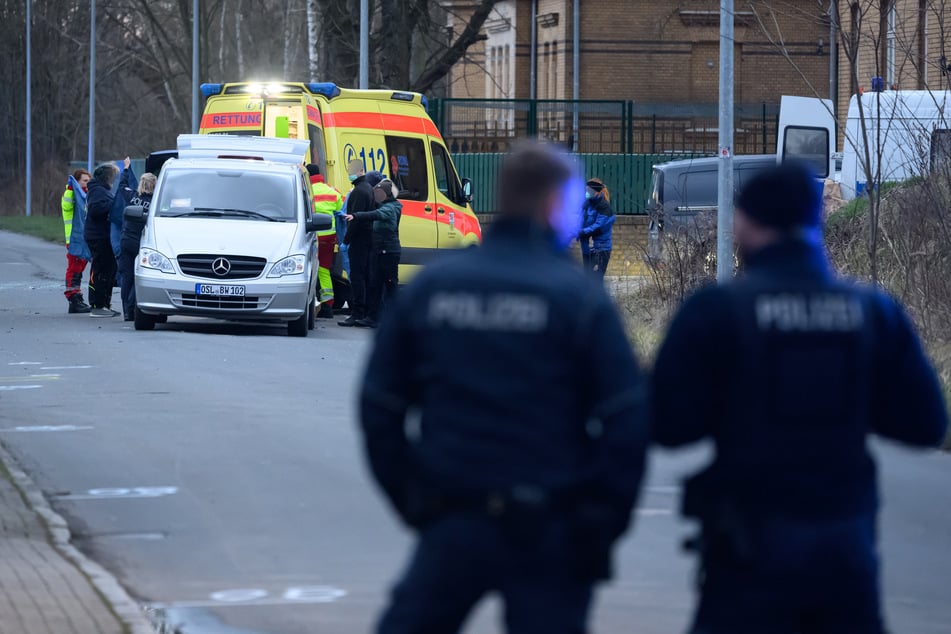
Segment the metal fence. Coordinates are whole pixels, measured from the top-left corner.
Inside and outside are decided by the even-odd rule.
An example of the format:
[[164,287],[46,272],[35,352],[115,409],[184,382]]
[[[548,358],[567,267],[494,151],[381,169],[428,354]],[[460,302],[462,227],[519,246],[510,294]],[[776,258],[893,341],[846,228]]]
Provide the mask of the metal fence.
[[[584,153],[660,154],[670,153],[713,154],[718,150],[718,112],[716,104],[644,104],[632,101],[584,100],[471,99],[434,99],[429,102],[429,112],[453,153],[490,153],[506,151],[517,138],[538,137],[574,148],[577,129],[577,151]],[[741,154],[770,153],[775,151],[779,106],[762,103],[736,105],[734,151]]]
[[[653,165],[679,159],[697,158],[699,154],[623,154],[589,153],[579,155],[586,177],[597,177],[604,181],[610,192],[612,207],[617,214],[644,214]],[[458,153],[453,155],[453,160],[460,175],[472,179],[474,187],[473,208],[477,213],[491,213],[497,210],[495,196],[503,153]]]

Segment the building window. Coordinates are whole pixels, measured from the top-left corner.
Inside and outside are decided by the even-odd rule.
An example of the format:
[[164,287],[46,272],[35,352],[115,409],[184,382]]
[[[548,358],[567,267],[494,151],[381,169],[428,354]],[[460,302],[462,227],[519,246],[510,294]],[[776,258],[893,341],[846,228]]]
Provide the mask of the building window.
[[886,52],[886,85],[891,88],[897,84],[896,63],[896,33],[897,11],[896,3],[892,0],[887,9]]

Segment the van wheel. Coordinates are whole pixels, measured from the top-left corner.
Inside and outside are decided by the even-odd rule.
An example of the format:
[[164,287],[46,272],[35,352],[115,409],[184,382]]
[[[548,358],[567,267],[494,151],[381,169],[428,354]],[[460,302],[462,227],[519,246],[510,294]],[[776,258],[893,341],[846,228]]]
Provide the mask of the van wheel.
[[134,329],[138,331],[147,331],[154,330],[157,321],[155,316],[149,315],[136,308],[134,316]]
[[[309,332],[308,325],[308,312],[305,308],[305,313],[295,320],[288,322],[288,335],[292,337],[307,337]],[[313,313],[311,304],[309,302],[310,314],[312,315]]]

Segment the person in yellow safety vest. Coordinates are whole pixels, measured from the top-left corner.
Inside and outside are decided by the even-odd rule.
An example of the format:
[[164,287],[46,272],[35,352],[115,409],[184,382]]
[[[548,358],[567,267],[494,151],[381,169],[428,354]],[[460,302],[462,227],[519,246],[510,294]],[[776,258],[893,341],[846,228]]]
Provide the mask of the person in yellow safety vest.
[[326,183],[317,165],[308,163],[307,168],[310,178],[313,201],[314,213],[330,215],[332,224],[330,229],[318,232],[318,282],[319,286],[318,299],[320,307],[316,317],[325,318],[333,318],[334,291],[331,274],[336,248],[336,230],[334,214],[342,208],[343,200],[341,193],[333,187]]
[[[83,275],[89,260],[88,250],[85,246],[83,238],[83,218],[79,219],[78,227],[77,244],[70,248],[74,222],[74,216],[76,196],[72,182],[77,183],[81,189],[79,195],[84,201],[86,186],[91,179],[90,173],[84,169],[78,169],[73,172],[71,182],[68,182],[61,201],[61,205],[65,234],[65,241],[67,249],[66,288],[64,293],[69,305],[67,313],[74,314],[90,313],[90,307],[84,300],[81,289]],[[80,205],[81,215],[84,206]]]

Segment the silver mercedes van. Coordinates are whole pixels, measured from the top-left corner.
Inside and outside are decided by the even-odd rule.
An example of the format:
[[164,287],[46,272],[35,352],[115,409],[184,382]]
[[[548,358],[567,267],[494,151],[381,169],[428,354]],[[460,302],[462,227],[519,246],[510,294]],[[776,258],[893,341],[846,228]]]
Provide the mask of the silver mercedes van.
[[[162,167],[146,222],[135,267],[136,308],[134,325],[136,330],[152,330],[164,316],[197,316],[246,321],[286,321],[289,336],[305,337],[314,326],[317,273],[317,231],[329,228],[330,217],[313,214],[308,178],[301,162],[307,151],[306,141],[253,137],[182,135],[178,141],[178,158],[167,161]],[[128,207],[126,215],[147,215],[141,207]]]

